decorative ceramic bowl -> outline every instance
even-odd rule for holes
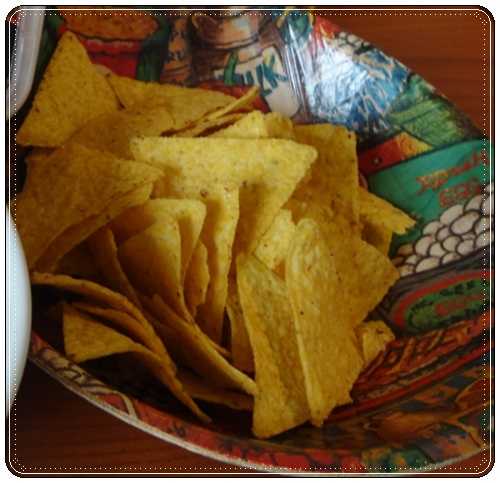
[[[390,254],[403,275],[374,313],[393,327],[399,337],[363,373],[352,390],[353,404],[335,410],[322,429],[305,425],[264,442],[251,436],[249,415],[210,407],[214,423],[203,426],[155,387],[120,383],[106,364],[96,363],[82,368],[67,360],[37,328],[33,331],[30,359],[75,393],[130,424],[167,441],[219,460],[263,470],[385,473],[434,469],[467,458],[487,448],[490,442],[490,293],[494,186],[490,174],[491,147],[471,122],[422,78],[397,61],[352,34],[306,11],[267,12],[252,10],[237,14],[233,10],[229,16],[193,17],[184,12],[151,12],[160,22],[154,38],[168,38],[164,45],[142,39],[131,76],[148,80],[173,79],[184,83],[219,88],[239,96],[242,84],[260,84],[263,109],[280,111],[298,122],[327,122],[343,124],[357,133],[361,183],[417,218],[417,225],[408,235],[394,238]],[[41,44],[39,72],[44,69],[65,18],[52,11]],[[97,64],[103,57],[89,49]],[[106,49],[106,56],[113,56],[113,49]],[[106,59],[108,69],[116,64]]]

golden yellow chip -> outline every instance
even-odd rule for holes
[[[310,416],[304,377],[292,312],[285,283],[253,256],[243,257],[239,256],[237,260],[237,274],[240,299],[255,361],[255,376],[258,390],[254,401],[253,424],[252,430],[255,435],[262,438],[270,437],[301,424],[308,420]]]
[[[177,137],[196,137],[202,135],[208,131],[227,126],[232,124],[236,121],[242,118],[243,114],[235,113],[227,114],[221,117],[215,119],[207,120],[202,120],[193,127],[179,132],[174,135]]]
[[[110,75],[108,79],[122,105],[128,108],[140,106],[147,108],[162,105],[169,111],[174,120],[173,131],[178,131],[189,126],[207,114],[233,104],[235,98],[216,91],[197,88],[190,88],[174,85],[145,82],[125,77]]]
[[[122,268],[118,255],[116,243],[112,231],[107,227],[102,227],[87,240],[87,244],[100,271],[110,288],[124,295],[140,309],[140,302],[134,289]]]
[[[290,119],[278,113],[272,113],[264,114],[259,111],[252,111],[230,126],[215,132],[210,137],[239,139],[254,139],[271,138],[294,139],[294,132],[293,125]]]
[[[93,149],[109,152],[121,158],[128,159],[132,157],[129,146],[130,140],[135,137],[142,136],[158,136],[165,132],[173,129],[174,121],[172,116],[165,106],[144,107],[140,106],[132,108],[104,114],[90,121],[86,124],[72,136],[71,141]]]
[[[356,328],[356,334],[361,344],[365,367],[375,360],[378,355],[385,350],[388,344],[395,339],[395,337],[391,329],[381,320],[377,320],[375,321],[370,321],[359,324]]]
[[[50,286],[81,295],[89,298],[92,300],[105,304],[117,310],[126,312],[137,320],[150,332],[154,333],[154,329],[138,308],[124,296],[105,287],[89,280],[76,279],[66,275],[32,272],[31,275],[31,283],[34,285],[45,285]]]
[[[70,138],[73,133],[91,119],[104,113],[112,112],[118,108],[118,103],[113,91],[105,79],[96,69],[90,60],[85,49],[74,34],[68,31],[60,39],[35,96],[32,107],[18,133],[15,140],[20,144],[47,147],[56,147],[61,145]]]
[[[230,321],[230,338],[231,342],[230,346],[233,365],[239,369],[246,372],[254,372],[254,362],[252,349],[245,323],[244,316],[241,306],[238,291],[236,278],[230,275],[228,286],[228,293],[226,311]]]
[[[406,214],[385,200],[373,194],[359,186],[360,207],[361,221],[366,224],[369,221],[375,224],[379,224],[394,233],[402,235],[409,229],[415,225],[415,221]]]
[[[30,164],[29,182],[24,190],[13,202],[15,207],[14,214],[15,220],[23,245],[29,268],[33,268],[52,242],[67,229],[76,225],[93,216],[101,214],[112,201],[156,180],[162,173],[155,168],[140,163],[118,159],[113,156],[76,145],[69,145],[59,149],[44,159]]]
[[[144,138],[133,141],[131,147],[135,158],[164,170],[168,186],[164,189],[168,192],[184,193],[193,185],[203,191],[205,185],[210,185],[215,182],[232,184],[240,187],[240,214],[235,243],[237,252],[242,251],[250,253],[255,249],[260,238],[269,227],[279,210],[292,194],[300,180],[306,175],[317,154],[315,149],[292,141],[275,139],[247,140],[204,138],[187,139],[173,138]]]
[[[162,220],[163,215],[175,219],[178,223],[181,240],[181,279],[184,280],[184,276],[197,243],[202,229],[206,214],[206,208],[203,202],[193,199],[154,199],[147,202],[143,205],[131,208],[112,221],[110,225],[119,243],[121,243],[133,236],[146,229],[156,222]]]
[[[358,347],[354,328],[355,324],[349,309],[351,303],[350,294],[344,281],[346,273],[341,271],[337,259],[337,254],[330,249],[316,221],[306,218],[299,222],[290,246],[286,263],[286,284],[293,312],[293,316],[301,363],[305,378],[305,385],[312,423],[317,426],[321,426],[333,408],[350,399],[349,393],[363,366],[363,359]]]
[[[216,343],[221,341],[223,317],[227,294],[227,278],[231,264],[232,248],[239,215],[239,196],[237,187],[220,184],[217,179],[193,179],[187,175],[183,178],[186,183],[182,183],[177,179],[173,184],[171,178],[165,177],[166,182],[155,187],[155,196],[160,197],[196,198],[203,201],[206,206],[207,212],[206,219],[200,237],[207,250],[209,273],[209,283],[203,304],[199,306],[199,314],[198,321],[204,330]]]
[[[205,302],[208,288],[210,280],[210,276],[208,262],[208,251],[204,244],[200,241],[198,241],[189,263],[185,278],[184,286],[185,298],[188,309],[194,318],[196,315],[198,306]]]
[[[183,370],[179,372],[179,378],[186,390],[193,399],[200,400],[229,407],[229,408],[241,411],[252,411],[253,407],[253,401],[251,397],[245,394],[215,386],[205,381],[188,371]]]
[[[393,235],[392,231],[387,228],[379,223],[374,223],[369,219],[365,219],[362,228],[362,237],[365,241],[379,250],[383,255],[388,255]]]
[[[152,191],[152,184],[147,184],[111,201],[100,214],[92,216],[82,222],[72,226],[66,230],[53,241],[37,262],[35,266],[36,270],[49,272],[54,271],[59,261],[65,254],[103,226],[111,219],[117,216],[125,210],[132,206],[142,204],[149,198]]]
[[[311,177],[308,182],[300,187],[294,195],[298,199],[306,201],[320,201],[332,205],[333,209],[356,223],[359,221],[358,168],[355,134],[342,126],[334,126],[330,124],[316,124],[295,126],[295,133],[297,141],[315,147],[318,152],[318,158],[311,170]]]
[[[210,422],[210,418],[202,412],[183,387],[176,375],[176,368],[167,353],[160,356],[154,353],[125,336],[85,315],[70,306],[65,305],[63,309],[63,325],[65,353],[77,363],[100,358],[115,354],[132,353],[164,384],[169,388],[173,395],[183,403],[204,422]]]
[[[334,212],[330,207],[312,202],[306,203],[291,199],[287,206],[291,209],[296,221],[306,218],[313,219],[318,225],[332,252],[335,253],[337,270],[342,276],[343,284],[350,295],[349,309],[352,313],[352,318],[355,323],[361,322],[378,304],[399,277],[399,273],[390,260],[376,249],[361,239],[355,224],[344,217],[339,213]],[[366,290],[366,280],[370,280],[370,290]]]
[[[239,390],[251,395],[255,394],[257,389],[254,381],[245,374],[234,367],[224,358],[214,346],[207,335],[202,332],[197,325],[188,324],[179,318],[157,295],[152,298],[144,297],[140,298],[143,304],[158,320],[152,319],[158,333],[163,339],[168,349],[180,362],[217,386]]]
[[[258,96],[260,90],[258,86],[253,86],[241,97],[215,111],[210,113],[205,116],[204,120],[207,121],[216,120],[214,119],[220,118],[230,113],[235,112],[241,109],[249,106]]]
[[[254,253],[257,258],[273,271],[282,264],[286,258],[288,247],[293,236],[295,225],[293,221],[291,211],[286,209],[280,209],[271,225],[260,240]]]
[[[148,348],[156,354],[161,355],[166,353],[165,347],[160,338],[152,331],[147,330],[139,321],[126,312],[85,302],[73,302],[71,306],[78,310],[97,317],[108,322],[119,332],[123,332],[129,337]]]
[[[118,247],[118,257],[133,286],[138,290],[147,295],[159,294],[168,305],[181,317],[188,321],[193,321],[185,304],[183,286],[181,276],[181,241],[178,222],[167,213],[163,213],[156,222],[145,230],[130,238]]]

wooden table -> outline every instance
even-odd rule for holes
[[[12,441],[16,444],[18,460],[29,472],[43,472],[58,471],[77,472],[99,471],[99,467],[111,468],[115,471],[124,471],[125,466],[139,472],[141,467],[153,467],[158,472],[191,472],[244,471],[191,453],[158,440],[131,427],[94,407],[71,393],[30,363],[28,364],[17,400],[16,417],[12,423],[16,433]],[[489,113],[486,108],[486,124],[483,119],[483,31],[485,27],[488,40],[490,26],[487,15],[476,10],[477,17],[470,11],[457,15],[435,15],[437,11],[421,10],[412,15],[407,11],[399,15],[370,11],[338,10],[330,14],[335,23],[370,41],[420,74],[444,93],[473,119],[478,126],[488,125]],[[481,455],[448,469],[460,472],[464,468],[481,465]],[[488,93],[489,83],[484,86]],[[490,43],[486,40],[486,50]]]

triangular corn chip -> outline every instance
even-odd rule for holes
[[[310,414],[306,392],[306,388],[292,312],[285,283],[253,256],[246,257],[238,256],[237,266],[238,287],[246,325],[253,351],[255,362],[255,374],[258,391],[255,397],[253,417],[253,432],[258,437],[270,437],[301,424],[309,419]]]
[[[19,196],[14,201],[14,217],[23,245],[29,268],[33,268],[40,257],[54,240],[67,229],[84,221],[89,217],[101,214],[112,201],[138,188],[155,181],[161,173],[152,167],[140,163],[122,160],[108,154],[71,144],[55,151],[49,156],[30,165],[29,183]]]
[[[65,304],[63,311],[64,344],[66,354],[77,363],[100,358],[115,354],[130,353],[136,355],[147,368],[164,384],[169,388],[173,395],[183,403],[204,422],[210,422],[210,418],[202,412],[183,387],[176,375],[176,367],[165,352],[161,357],[123,335]]]
[[[91,119],[105,113],[112,112],[118,108],[118,103],[116,97],[104,76],[99,73],[91,62],[85,49],[74,34],[68,31],[60,39],[35,96],[32,107],[18,133],[16,139],[19,144],[46,147],[56,147],[61,145],[70,138],[73,133]]]
[[[402,211],[397,208],[387,201],[373,194],[361,187],[359,187],[360,210],[361,220],[364,224],[368,221],[380,225],[393,232],[399,235],[403,235],[408,230],[415,225],[415,221]]]
[[[349,294],[342,278],[346,275],[339,270],[335,253],[331,251],[317,223],[310,219],[303,219],[298,224],[289,249],[286,266],[286,284],[293,312],[293,316],[301,363],[305,378],[305,385],[312,423],[317,426],[321,426],[333,408],[349,399],[349,393],[363,366],[363,359],[358,347],[352,317],[348,309]]]

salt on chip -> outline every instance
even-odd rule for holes
[[[286,285],[291,304],[302,369],[304,373],[307,398],[311,414],[311,420],[314,425],[321,426],[333,408],[350,399],[350,390],[362,370],[364,362],[358,346],[352,317],[347,307],[351,302],[349,293],[343,281],[345,273],[340,271],[336,259],[336,255],[329,247],[316,221],[307,218],[299,221],[289,249],[286,265]]]
[[[292,312],[285,283],[253,256],[243,257],[239,255],[237,262],[238,287],[245,320],[255,360],[255,375],[258,391],[255,395],[252,432],[258,437],[267,438],[299,425],[308,420],[310,415],[303,372]]]
[[[156,196],[162,196],[185,198],[197,198],[205,203],[207,211],[205,222],[200,237],[207,250],[208,256],[209,282],[204,301],[199,307],[197,320],[207,334],[216,342],[221,342],[224,308],[226,304],[228,276],[231,266],[233,242],[239,215],[239,196],[237,187],[220,184],[217,179],[191,177],[187,172],[181,180],[175,177],[175,183],[169,176],[166,183],[161,187],[155,186]]]
[[[130,140],[135,137],[142,136],[157,136],[174,128],[174,119],[166,107],[161,105],[146,108],[141,106],[104,114],[90,121],[86,124],[72,136],[71,141],[93,149],[109,152],[124,159],[128,159],[132,157],[129,146]]]
[[[71,306],[82,312],[106,321],[112,325],[114,329],[121,333],[123,332],[135,341],[143,345],[155,353],[160,355],[166,353],[166,349],[161,340],[154,332],[148,330],[136,319],[125,311],[102,306],[86,302],[73,302]]]
[[[235,98],[216,91],[197,88],[189,88],[175,85],[146,82],[125,77],[111,75],[107,78],[122,105],[128,108],[140,106],[147,108],[162,106],[168,110],[174,119],[173,131],[179,131],[193,124],[209,113],[233,104]]]
[[[231,274],[228,284],[228,293],[226,311],[230,321],[230,345],[233,365],[239,369],[246,372],[254,372],[254,361],[252,349],[245,323],[243,311],[240,303],[240,299],[238,291],[236,278]]]
[[[183,403],[204,422],[210,422],[210,418],[205,414],[200,409],[185,390],[176,375],[176,370],[175,366],[166,353],[161,356],[152,352],[140,344],[89,317],[66,304],[63,309],[63,326],[65,351],[68,356],[77,363],[100,358],[116,354],[130,353],[135,355],[161,382],[169,388],[173,395]]]
[[[292,217],[291,211],[286,209],[280,209],[271,225],[261,238],[254,253],[257,258],[272,270],[276,269],[285,261],[289,245],[294,233],[295,227]]]
[[[389,343],[395,339],[394,333],[392,331],[383,321],[378,320],[361,323],[356,328],[356,333],[361,345],[364,361],[365,368],[373,362],[380,353],[384,351]]]
[[[378,224],[399,235],[402,235],[415,225],[415,221],[402,211],[387,201],[373,194],[361,187],[359,187],[360,210],[361,220],[365,224],[369,221],[375,224]]]
[[[117,216],[131,206],[143,204],[150,197],[152,190],[152,184],[147,184],[113,200],[100,214],[92,216],[79,223],[68,228],[51,243],[45,252],[36,263],[35,268],[40,271],[54,271],[59,261],[62,257],[76,246],[102,227],[107,224],[109,220]]]
[[[168,305],[180,316],[188,320],[192,320],[185,304],[184,295],[181,277],[181,241],[178,222],[167,213],[163,213],[161,218],[143,231],[132,237],[118,247],[118,257],[126,273],[135,289],[149,295],[159,294]]]
[[[205,138],[186,139],[174,138],[145,138],[132,141],[132,151],[136,159],[164,170],[168,179],[167,192],[172,191],[180,192],[185,191],[186,187],[198,180],[199,188],[203,190],[203,181],[207,184],[217,182],[240,186],[240,220],[238,225],[235,244],[237,251],[253,252],[260,238],[269,227],[279,210],[292,194],[300,180],[306,175],[317,154],[315,149],[289,140],[271,139],[244,140]]]
[[[99,269],[106,280],[107,284],[114,290],[124,295],[139,308],[140,302],[135,291],[121,265],[118,255],[118,250],[113,233],[107,226],[100,229],[91,236],[86,242]]]
[[[225,406],[235,410],[244,411],[252,411],[253,407],[253,399],[248,395],[238,392],[218,387],[185,370],[179,371],[179,378],[186,390],[193,399]]]
[[[189,263],[185,278],[184,286],[185,298],[188,309],[194,318],[196,315],[198,306],[204,303],[206,296],[210,280],[210,275],[208,263],[208,252],[206,246],[200,241],[198,241]]]
[[[29,268],[33,268],[52,242],[67,229],[72,227],[93,216],[101,214],[112,201],[154,181],[161,175],[161,171],[140,163],[120,159],[108,154],[92,150],[78,145],[70,144],[55,151],[46,158],[30,164],[29,178],[25,188],[15,199],[15,220],[23,245]]]
[[[342,126],[336,126],[329,124],[315,124],[313,125],[301,125],[295,126],[295,135],[298,142],[310,145],[317,149],[318,157],[311,169],[311,176],[308,182],[301,186],[293,196],[306,201],[321,199],[332,205],[333,209],[356,223],[359,221],[359,206],[358,191],[359,181],[355,134]]]
[[[239,390],[251,395],[255,394],[257,389],[254,381],[245,374],[234,367],[220,354],[211,342],[208,336],[202,332],[196,324],[188,324],[179,318],[157,295],[151,298],[141,297],[142,303],[158,320],[152,319],[156,329],[170,351],[186,366],[190,368],[204,378],[221,387]]]
[[[56,147],[61,145],[69,139],[73,133],[91,119],[104,113],[108,113],[118,109],[118,103],[115,95],[104,76],[100,74],[90,60],[85,49],[75,35],[68,31],[63,34],[58,43],[56,49],[46,70],[36,94],[31,108],[16,137],[18,144],[46,147]]]

